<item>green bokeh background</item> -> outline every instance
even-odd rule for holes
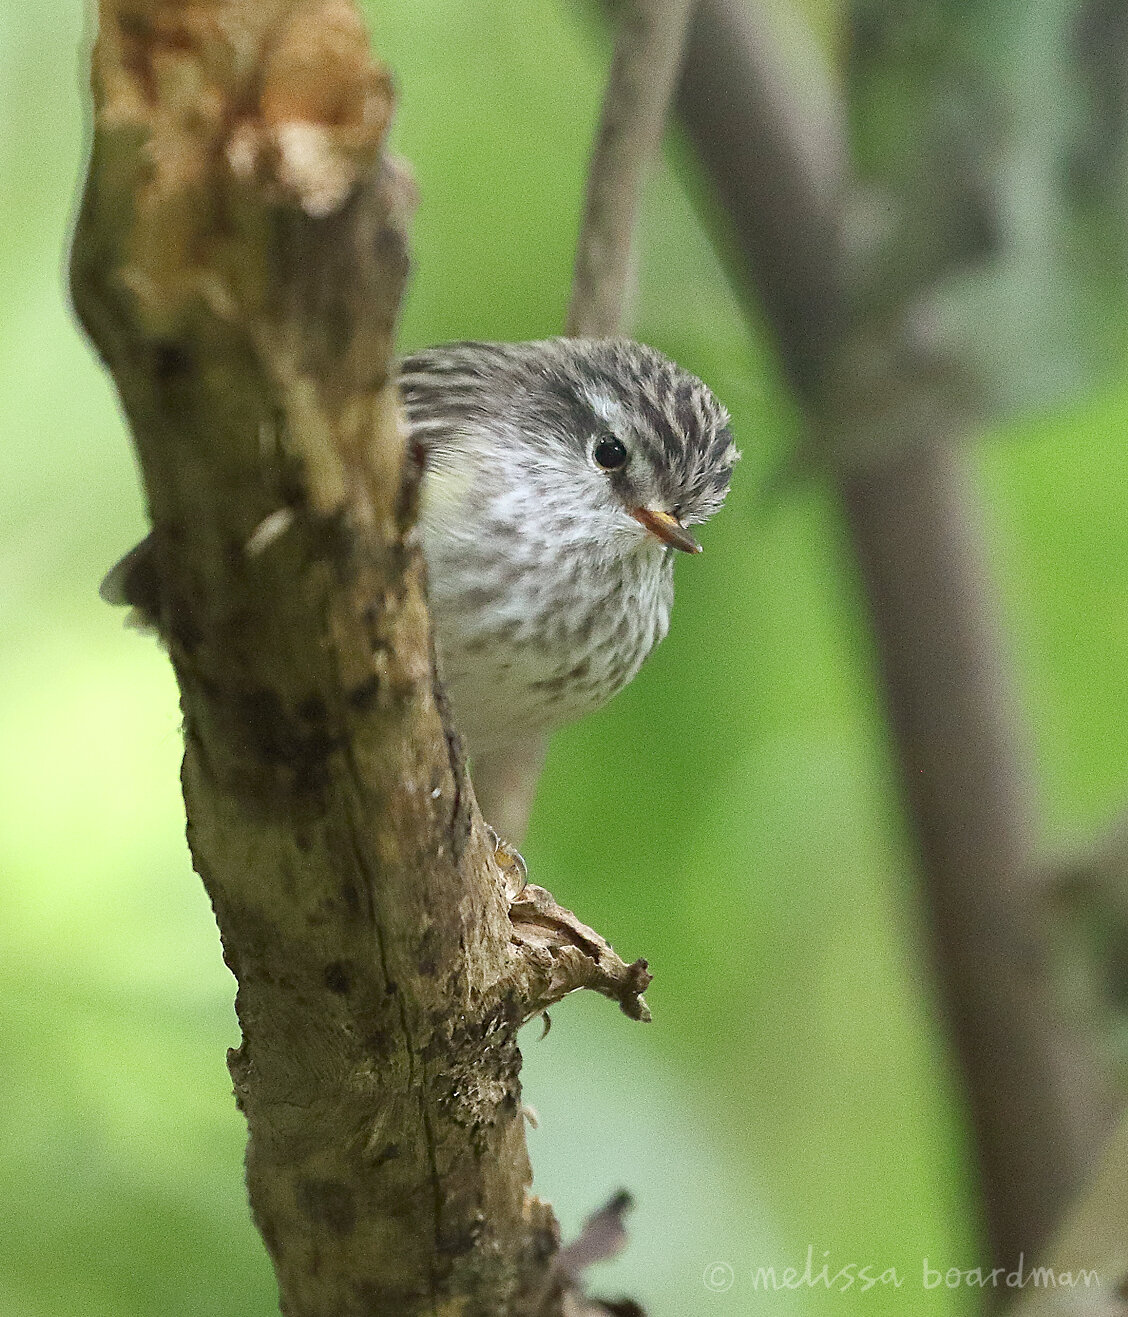
[[[619,1185],[637,1196],[630,1249],[598,1277],[601,1292],[636,1294],[656,1317],[758,1313],[963,1314],[976,1303],[969,1290],[921,1293],[921,1264],[973,1267],[979,1235],[957,1091],[932,995],[911,863],[898,812],[858,592],[834,504],[812,483],[767,499],[762,485],[795,438],[796,421],[765,347],[750,338],[676,171],[656,176],[646,208],[635,332],[704,377],[729,404],[744,454],[729,507],[704,534],[705,556],[679,565],[679,601],[669,639],[612,707],[555,739],[526,854],[534,876],[631,956],[651,959],[653,1025],[634,1026],[601,999],[574,998],[558,1007],[548,1039],[525,1033],[525,1096],[541,1118],[530,1139],[538,1191],[554,1201],[567,1232]],[[272,1275],[245,1211],[241,1174],[243,1124],[232,1103],[223,1054],[237,1039],[229,979],[205,896],[188,863],[177,780],[180,743],[174,686],[162,654],[96,600],[100,574],[145,528],[131,453],[110,385],[73,325],[64,294],[65,243],[85,150],[84,19],[69,0],[2,0],[0,23],[0,1312],[6,1317],[263,1317],[277,1310]],[[565,306],[581,184],[608,52],[601,36],[568,3],[387,0],[373,20],[377,45],[396,71],[401,97],[396,147],[413,162],[422,191],[402,346],[458,337],[530,338],[559,331]],[[1128,462],[1128,373],[1096,394],[983,438],[975,456],[1039,767],[1049,849],[1083,838],[1122,802],[1128,777]],[[802,1265],[809,1244],[817,1261],[899,1269],[901,1291],[755,1293],[755,1267]],[[712,1293],[702,1278],[714,1262],[732,1267],[732,1287]]]

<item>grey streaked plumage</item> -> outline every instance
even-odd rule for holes
[[[412,433],[428,453],[420,519],[442,672],[459,728],[472,756],[503,753],[508,742],[546,732],[603,704],[627,683],[667,629],[673,593],[673,552],[633,517],[630,508],[660,508],[685,525],[703,522],[722,505],[736,457],[726,412],[701,382],[652,349],[628,340],[557,339],[528,343],[464,343],[430,349],[402,362],[401,389]],[[625,444],[630,458],[622,471],[603,472],[592,459],[593,444],[610,435]]]
[[[599,707],[626,684],[667,630],[673,595],[672,547],[696,548],[685,527],[706,521],[722,505],[736,458],[726,412],[702,382],[649,347],[627,340],[554,339],[528,343],[456,343],[417,353],[400,365],[401,392],[413,442],[425,455],[420,520],[441,673],[470,761],[482,811],[503,833],[517,830],[490,810],[512,785],[517,763],[534,762],[550,729]],[[155,584],[143,544],[112,570],[103,587],[105,597],[152,611]]]
[[[738,454],[733,444],[727,412],[703,383],[652,348],[630,340],[559,338],[521,343],[458,342],[422,351],[401,362],[400,383],[409,422],[426,447],[443,447],[444,437],[480,424],[505,429],[515,426],[527,441],[544,450],[563,443],[582,456],[586,439],[608,426],[607,403],[613,403],[659,479],[661,496],[673,506],[682,506],[691,525],[704,521],[721,507]]]

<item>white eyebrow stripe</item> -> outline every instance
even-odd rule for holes
[[[586,392],[587,399],[596,415],[614,428],[617,422],[622,421],[623,411],[621,403],[603,392],[592,390]]]

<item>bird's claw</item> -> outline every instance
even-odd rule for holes
[[[504,878],[507,898],[511,904],[519,898],[528,884],[528,872],[526,863],[520,853],[509,843],[500,837],[494,829],[487,824],[487,831],[493,847],[495,860]]]

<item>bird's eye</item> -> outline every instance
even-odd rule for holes
[[[595,463],[604,470],[611,471],[622,469],[626,465],[628,458],[628,453],[624,444],[618,439],[613,437],[600,440],[595,446],[592,453]]]

